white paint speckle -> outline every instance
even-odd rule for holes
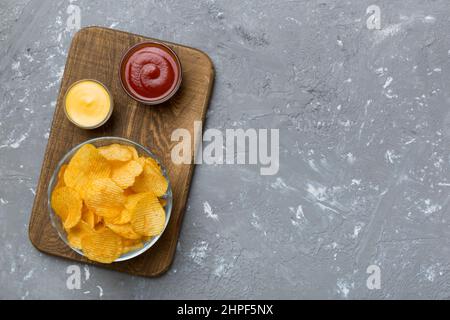
[[[214,269],[213,274],[218,277],[222,277],[226,275],[227,275],[228,271],[232,268],[234,264],[233,262],[229,263],[227,263],[225,259],[222,257],[217,257],[215,263],[216,263],[216,267]]]
[[[17,62],[13,62],[11,66],[12,70],[16,71],[19,70],[21,62],[20,64],[20,61],[15,61]]]
[[[254,228],[263,232],[264,236],[267,236],[267,233],[263,228],[259,221],[260,219],[260,218],[257,214],[253,212],[252,215],[252,219],[250,223]]]
[[[430,15],[426,16],[425,16],[423,20],[426,23],[434,23],[436,20],[437,19],[433,16],[428,16]]]
[[[442,182],[438,183],[438,186],[442,186],[449,187],[450,185],[450,183]]]
[[[25,55],[24,53],[24,57],[29,61],[27,62],[33,62],[34,60],[34,59],[30,54],[26,53]]]
[[[202,266],[203,262],[207,256],[207,252],[209,247],[209,244],[205,241],[201,241],[198,245],[191,249],[190,254],[191,259],[197,264]]]
[[[437,269],[438,265],[434,265],[430,266],[424,271],[425,277],[428,281],[433,282],[434,282],[437,276]]]
[[[356,225],[354,228],[353,234],[351,236],[352,240],[353,239],[359,238],[358,237],[362,229],[362,226],[360,225]]]
[[[431,199],[428,199],[424,200],[424,202],[425,206],[423,210],[423,211],[426,215],[430,215],[437,212],[441,210],[443,208],[438,204],[433,204],[431,201]]]
[[[383,86],[384,89],[388,88],[392,83],[393,82],[393,78],[392,77],[388,77],[384,85]]]
[[[29,291],[27,291],[26,290],[25,295],[24,294],[21,298],[21,300],[25,300],[29,295]]]
[[[377,74],[379,77],[384,76],[385,72],[386,71],[388,70],[382,67],[379,68],[378,68],[374,70],[375,74]]]
[[[207,218],[210,218],[214,220],[218,220],[219,219],[217,214],[214,214],[211,206],[208,202],[204,202],[203,204],[204,210],[205,215],[206,213]]]
[[[85,281],[88,281],[90,278],[90,271],[88,266],[86,264],[84,267],[85,279]]]
[[[294,226],[299,226],[304,223],[305,217],[302,205],[299,205],[297,209],[290,207],[289,210],[293,213],[295,213],[295,219],[292,219],[291,221]]]
[[[317,172],[320,173],[320,171],[318,167],[316,165],[314,160],[312,159],[310,159],[309,158],[308,163],[311,168],[312,169]]]
[[[99,296],[100,298],[103,297],[104,293],[103,288],[100,286],[99,285],[95,286],[99,289]]]
[[[31,279],[34,273],[34,269],[32,269],[24,276],[23,281],[27,281],[27,280]]]
[[[23,134],[19,137],[19,138],[8,146],[13,149],[17,149],[22,145],[20,144],[28,138],[28,134]]]
[[[10,270],[10,274],[14,274],[16,271],[16,263],[13,261],[11,264]]]
[[[396,160],[400,158],[400,156],[396,155],[394,151],[392,150],[387,150],[385,154],[385,157],[386,161],[392,164],[394,164]]]
[[[338,293],[344,298],[348,298],[348,296],[350,292],[350,290],[354,288],[354,283],[349,283],[344,279],[338,279],[337,284],[336,284],[338,288]]]
[[[294,23],[298,25],[298,26],[302,26],[302,24],[298,19],[291,17],[286,17],[286,21],[289,21]]]
[[[298,191],[297,189],[287,185],[282,178],[278,177],[275,182],[272,183],[271,186],[273,189],[283,191],[281,192],[292,191]]]
[[[319,201],[325,201],[326,199],[326,195],[325,197],[326,191],[326,187],[318,184],[314,185],[308,182],[306,191],[316,200]]]
[[[347,160],[348,163],[352,165],[355,163],[356,159],[354,155],[352,153],[348,153],[346,156]]]

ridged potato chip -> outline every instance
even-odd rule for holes
[[[132,187],[133,190],[138,193],[151,192],[158,197],[162,197],[167,192],[168,186],[168,182],[163,175],[161,170],[155,161],[146,161],[150,159],[146,159],[143,172],[140,176],[135,179],[135,183]]]
[[[58,174],[58,179],[57,183],[55,187],[55,189],[60,188],[66,186],[65,184],[64,177],[65,172],[68,166],[66,164],[62,166]]]
[[[105,221],[100,222],[102,223],[97,224],[95,228],[93,229],[98,232],[99,232],[107,228],[105,224],[106,224]]]
[[[133,211],[137,203],[141,200],[147,197],[151,198],[155,196],[151,193],[147,193],[149,192],[145,193],[138,193],[128,196],[125,204],[125,208],[129,210],[129,211]]]
[[[131,211],[130,211],[127,209],[123,209],[119,215],[115,217],[111,218],[105,217],[104,220],[106,224],[110,224],[119,225],[127,224],[131,222]]]
[[[85,236],[81,240],[81,247],[84,254],[88,259],[102,263],[107,264],[113,263],[116,260],[122,255],[123,246],[122,243],[122,238],[111,230],[107,228],[101,230]]]
[[[51,203],[52,207],[56,214],[62,219],[63,223],[65,229],[69,229],[74,227],[80,222],[82,214],[82,208],[83,204],[82,200],[77,191],[69,187],[60,187],[62,188],[55,189],[53,193],[52,192]]]
[[[149,196],[142,199],[137,202],[132,213],[132,219],[131,224],[134,231],[142,236],[147,236],[151,237],[160,235],[164,229],[165,225],[165,212],[160,203],[158,198],[155,195],[149,194]]]
[[[88,208],[92,210],[97,215],[104,217],[113,218],[119,215],[123,209],[126,199],[121,188],[114,183],[114,181],[109,178],[97,179],[92,181],[86,188],[84,200]]]
[[[103,157],[109,161],[127,162],[133,159],[133,153],[131,149],[127,146],[116,144],[112,144],[112,145],[101,147],[98,150],[99,152]]]
[[[95,226],[96,228],[99,224],[103,223],[103,220],[104,218],[95,214],[94,213],[95,222]]]
[[[124,190],[124,195],[127,197],[135,194],[135,192],[131,189],[133,188],[129,188]]]
[[[138,194],[134,194],[127,196],[127,199],[125,203],[125,208],[126,209],[122,210],[121,214],[115,217],[111,218],[105,218],[105,222],[110,224],[121,225],[130,223],[132,218],[132,213],[138,201],[147,196],[149,196],[148,193],[142,193]]]
[[[138,177],[143,172],[143,168],[141,164],[134,160],[125,163],[114,167],[112,173],[112,180],[120,187],[125,190],[134,185],[136,177]]]
[[[75,248],[81,250],[81,241],[83,237],[90,234],[94,232],[94,231],[88,224],[83,221],[81,221],[78,225],[71,229],[67,231],[67,239],[70,245]]]
[[[76,190],[83,199],[85,189],[88,183],[92,180],[110,177],[111,171],[111,166],[108,162],[98,151],[93,145],[87,144],[80,148],[72,158],[64,174],[64,180],[66,185]]]
[[[139,155],[135,147],[133,146],[127,146],[130,151],[132,155],[132,159],[134,160],[138,160],[139,159]]]
[[[134,231],[130,223],[121,225],[110,224],[106,223],[106,227],[110,229],[117,234],[122,237],[126,239],[135,240],[141,239],[141,236],[135,232]]]
[[[92,229],[95,228],[96,222],[96,216],[94,212],[85,206],[83,206],[82,212],[82,216],[81,220],[83,221],[91,227]]]
[[[154,173],[159,175],[163,175],[162,169],[156,160],[151,158],[145,158],[145,162],[148,166]]]
[[[144,247],[142,239],[140,240],[135,240],[123,239],[123,247],[122,254],[127,254],[127,253],[141,249]]]

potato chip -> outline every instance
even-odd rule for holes
[[[103,220],[101,223],[97,224],[95,228],[93,229],[98,232],[103,230],[106,229],[105,221]]]
[[[90,209],[97,215],[104,217],[113,218],[119,215],[123,209],[126,199],[121,188],[114,183],[111,179],[108,178],[104,179],[97,179],[92,181],[86,189],[84,199],[87,206]]]
[[[131,189],[133,188],[129,188],[124,190],[124,195],[127,197],[135,194],[135,192]]]
[[[120,225],[127,224],[131,222],[131,211],[127,209],[123,209],[121,213],[117,216],[112,218],[105,218],[105,223],[107,224],[111,224]]]
[[[127,146],[130,151],[132,155],[132,159],[134,160],[138,160],[139,159],[139,155],[135,147],[133,146]]]
[[[76,226],[68,231],[67,235],[67,239],[70,245],[74,248],[81,250],[81,241],[83,237],[90,234],[94,232],[94,231],[88,224],[83,221],[79,221],[81,222]]]
[[[159,166],[155,168],[155,164],[152,162],[146,161],[144,165],[144,169],[141,175],[135,179],[135,183],[132,188],[137,193],[151,192],[158,197],[162,197],[167,192],[168,186],[168,182],[161,172],[157,172]]]
[[[127,253],[142,249],[144,246],[142,240],[135,240],[123,239],[123,247],[122,254],[127,254]]]
[[[165,199],[161,199],[163,198],[159,199],[159,201],[162,207],[165,208],[167,205],[167,200]]]
[[[64,180],[66,185],[75,189],[79,193],[81,197],[84,197],[84,192],[87,185],[91,180],[104,178],[108,178],[111,173],[111,166],[105,158],[101,156],[98,150],[93,145],[87,144],[80,148],[72,158],[64,174]]]
[[[125,204],[125,208],[129,210],[129,211],[133,211],[137,203],[141,200],[147,197],[151,198],[155,196],[151,193],[138,193],[136,194],[135,194],[128,196]]]
[[[150,193],[149,196],[142,199],[138,201],[133,211],[131,224],[135,232],[143,236],[157,236],[163,232],[165,225],[165,212],[156,196]]]
[[[69,187],[61,187],[53,191],[51,199],[51,204],[53,209],[58,216],[62,219],[65,229],[69,229],[77,225],[81,219],[82,213],[82,207],[83,203],[78,193],[73,189]]]
[[[127,162],[133,159],[133,153],[129,147],[127,146],[116,144],[112,144],[112,145],[101,147],[98,149],[100,154],[106,159],[109,161]]]
[[[143,171],[143,167],[136,161],[132,160],[121,165],[114,167],[112,173],[112,180],[120,187],[124,190],[134,185],[136,177],[138,177]]]
[[[60,188],[66,186],[65,184],[64,177],[65,172],[68,166],[66,164],[62,166],[58,174],[58,179],[57,183],[55,187],[55,189]]]
[[[95,228],[96,222],[96,216],[94,212],[85,206],[83,206],[81,220],[85,222],[87,224],[92,228]]]
[[[139,157],[136,161],[140,164],[141,164],[142,167],[144,167],[146,163],[146,158],[144,157]]]
[[[94,215],[95,223],[95,227],[102,223],[103,223],[103,217],[99,216],[95,214]]]
[[[106,264],[112,263],[116,260],[121,256],[123,247],[122,242],[122,238],[118,235],[109,229],[106,228],[101,230],[85,236],[81,240],[81,247],[84,254],[90,260]]]
[[[122,210],[121,214],[115,217],[111,218],[105,218],[105,222],[110,224],[121,225],[130,223],[132,218],[132,213],[137,203],[137,202],[146,197],[152,197],[152,195],[147,193],[142,193],[138,194],[133,194],[127,197],[127,199],[125,203],[125,208],[126,209]]]
[[[163,175],[162,169],[156,160],[152,158],[147,158],[145,159],[146,163],[150,169],[152,169],[153,172],[158,175]]]
[[[121,225],[117,225],[111,224],[106,223],[106,227],[110,229],[117,234],[122,237],[126,239],[135,240],[137,240],[141,238],[141,236],[135,232],[134,231],[130,223]]]

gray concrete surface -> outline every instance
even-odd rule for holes
[[[0,0],[0,297],[21,299],[222,298],[328,298],[345,299],[450,298],[450,222],[449,215],[450,63],[450,2],[446,0],[424,1],[361,0],[283,1],[200,0],[168,1],[108,1],[76,0],[70,1]],[[70,2],[81,9],[81,26],[100,25],[185,44],[202,49],[212,57],[217,70],[216,87],[208,115],[206,128],[279,128],[281,137],[280,173],[274,177],[261,177],[257,166],[198,166],[195,176],[174,265],[168,274],[158,279],[144,279],[82,265],[83,279],[81,290],[69,290],[66,286],[68,262],[37,253],[27,238],[27,226],[68,48],[74,31],[67,30],[67,9]],[[381,7],[381,30],[368,30],[366,8],[373,3]],[[381,267],[381,290],[369,290],[366,284],[370,264]]]

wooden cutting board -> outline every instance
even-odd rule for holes
[[[136,275],[151,277],[162,275],[168,270],[173,260],[188,196],[194,165],[174,165],[171,160],[171,149],[177,143],[171,142],[172,131],[181,128],[189,130],[194,138],[194,121],[204,121],[214,82],[214,69],[210,58],[199,50],[176,44],[166,42],[179,56],[183,69],[183,83],[179,92],[170,100],[163,105],[152,107],[142,105],[129,98],[122,88],[119,79],[119,67],[122,56],[128,48],[140,42],[154,39],[100,27],[89,27],[81,30],[75,35],[70,48],[52,125],[29,225],[29,236],[34,246],[41,251],[52,255],[70,259],[82,263],[92,263],[77,254],[64,244],[51,224],[47,204],[47,190],[50,179],[58,163],[71,148],[89,139],[105,136],[124,137],[148,147],[162,162],[167,169],[173,190],[173,210],[169,225],[161,238],[155,246],[141,256],[126,262],[99,266]],[[115,104],[113,116],[105,126],[93,131],[88,131],[77,128],[68,121],[63,111],[63,98],[70,84],[82,79],[96,79],[105,84],[111,91]]]

